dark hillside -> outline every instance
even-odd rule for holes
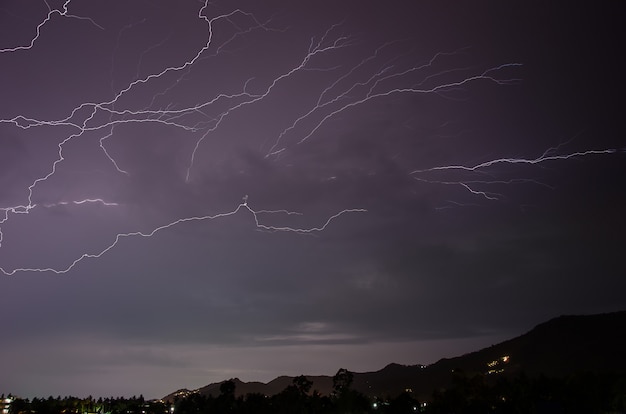
[[[611,373],[626,374],[626,311],[584,316],[561,316],[538,325],[526,334],[487,348],[450,359],[443,359],[429,366],[390,364],[377,372],[355,373],[352,388],[369,397],[396,396],[407,390],[417,398],[427,399],[431,397],[434,390],[446,388],[452,383],[454,377],[459,375],[469,377],[480,374],[490,383],[502,377],[514,378],[522,372],[531,377],[542,375],[555,378],[563,378],[571,374],[584,373],[604,374]],[[281,376],[267,383],[254,382],[246,383],[235,378],[236,396],[257,393],[274,396],[292,384],[293,377]],[[327,396],[332,390],[332,376],[307,376],[313,383],[311,390],[316,390]],[[206,395],[219,396],[220,383],[214,383],[194,391]],[[174,397],[174,393],[164,398],[168,400]]]

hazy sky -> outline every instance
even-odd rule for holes
[[[330,1],[66,1],[7,0],[0,4],[0,391],[24,396],[75,395],[160,397],[181,387],[195,388],[228,378],[268,381],[280,374],[334,374],[340,366],[357,372],[378,370],[389,363],[430,363],[487,346],[526,331],[542,321],[563,314],[595,313],[625,309],[626,143],[623,116],[624,37],[617,1],[581,6],[540,2]]]

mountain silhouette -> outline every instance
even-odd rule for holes
[[[626,311],[594,315],[560,316],[537,326],[525,334],[481,350],[452,358],[444,358],[431,365],[404,365],[393,363],[376,372],[354,373],[352,388],[369,397],[397,396],[406,390],[418,398],[429,399],[434,390],[445,388],[451,384],[455,375],[483,375],[487,381],[496,380],[501,377],[514,377],[521,374],[532,376],[543,375],[549,377],[562,378],[575,373],[588,372],[599,374],[610,373],[626,374]],[[234,378],[236,396],[256,393],[272,396],[280,392],[292,383],[294,377],[280,376],[267,383],[257,382],[244,382]],[[164,400],[169,401],[193,393],[218,396],[222,382],[213,383],[193,391],[183,389],[165,396]],[[332,376],[306,376],[313,384],[312,389],[326,396],[332,392]]]

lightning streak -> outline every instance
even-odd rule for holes
[[[95,22],[91,17],[79,16],[69,13],[68,8],[72,0],[66,0],[62,7],[62,10],[54,9],[51,8],[47,1],[44,1],[48,10],[46,17],[36,26],[35,35],[30,41],[28,45],[23,45],[5,48],[0,49],[0,53],[7,53],[28,50],[32,49],[37,41],[40,37],[42,28],[52,20],[55,15],[65,18],[69,18],[88,21],[93,25],[101,30],[105,30],[104,28]]]
[[[301,49],[288,54],[292,59],[277,65],[269,75],[242,77],[235,86],[229,85],[216,92],[199,92],[194,102],[179,102],[176,96],[184,85],[206,70],[205,65],[218,59],[250,35],[283,34],[288,30],[274,25],[273,18],[263,20],[240,8],[211,16],[208,1],[203,1],[195,17],[207,28],[203,45],[189,52],[185,59],[142,76],[148,53],[164,48],[170,37],[141,49],[131,78],[118,89],[114,89],[113,68],[123,33],[146,23],[146,19],[125,26],[119,31],[111,59],[111,94],[99,100],[81,102],[57,119],[46,119],[23,113],[0,119],[0,124],[26,132],[44,127],[61,129],[68,128],[71,132],[56,143],[56,156],[42,174],[23,187],[23,200],[0,207],[0,226],[7,224],[15,216],[27,216],[37,209],[59,206],[89,209],[94,203],[115,209],[125,205],[124,199],[106,199],[90,188],[79,198],[57,196],[54,202],[45,201],[43,188],[68,162],[68,149],[78,143],[86,145],[96,136],[97,151],[108,160],[111,174],[131,181],[135,167],[117,159],[122,151],[109,146],[112,141],[123,146],[122,126],[152,125],[175,130],[192,139],[180,145],[186,150],[181,173],[189,186],[194,182],[195,168],[203,164],[202,148],[209,138],[220,140],[220,132],[226,121],[252,107],[261,107],[272,99],[277,99],[292,87],[289,83],[300,77],[312,82],[317,89],[300,103],[295,116],[276,118],[276,134],[258,133],[258,145],[267,161],[279,165],[279,158],[288,157],[314,139],[330,139],[320,131],[342,115],[387,99],[416,95],[450,98],[452,92],[465,91],[487,83],[498,86],[510,86],[520,83],[519,77],[507,75],[520,69],[521,63],[511,62],[485,68],[472,68],[465,64],[450,64],[447,60],[461,58],[468,48],[437,52],[425,60],[405,51],[400,55],[392,49],[404,45],[402,40],[383,41],[361,53],[359,38],[343,33],[344,22],[332,24],[320,34],[309,36]],[[615,153],[613,149],[589,150],[565,153],[559,146],[550,148],[537,158],[501,157],[475,164],[442,165],[407,170],[405,174],[420,183],[460,186],[473,196],[490,201],[502,199],[504,194],[479,189],[483,186],[517,184],[550,185],[527,178],[498,178],[493,166],[521,164],[529,166],[590,156],[603,156]],[[68,273],[84,260],[101,258],[122,240],[130,238],[146,238],[184,223],[210,221],[242,213],[252,214],[256,230],[308,234],[321,233],[335,220],[347,214],[367,212],[365,208],[347,208],[318,220],[323,224],[312,227],[297,227],[265,224],[261,219],[263,214],[302,215],[286,209],[251,209],[246,196],[233,210],[213,215],[188,215],[174,219],[165,219],[150,231],[121,232],[111,236],[113,241],[95,252],[81,252],[66,266],[57,268],[20,266],[12,268],[0,265],[0,272],[6,275],[28,272]],[[38,40],[44,35],[44,27],[57,17],[82,20],[105,32],[105,28],[89,17],[69,13],[71,1],[66,0],[60,8],[53,9],[47,2],[48,14],[35,28],[35,34],[27,44],[0,48],[4,58],[13,53],[36,53]],[[442,172],[457,173],[462,177],[439,179],[432,176]],[[291,106],[296,94],[290,91],[285,106]],[[0,227],[0,247],[6,248],[6,241]],[[214,38],[220,29],[224,30],[221,43]],[[448,200],[449,206],[463,206],[468,204]],[[132,105],[126,102],[131,98],[136,98]],[[220,80],[208,79],[221,86]],[[359,56],[346,61],[345,56]],[[143,94],[151,87],[147,99]]]
[[[240,204],[232,211],[213,215],[197,216],[181,218],[163,225],[159,226],[148,232],[137,231],[117,234],[113,242],[97,253],[84,253],[70,263],[67,267],[59,269],[51,268],[18,268],[10,270],[0,267],[0,272],[6,275],[12,275],[23,272],[51,272],[57,274],[63,274],[69,272],[79,263],[87,259],[95,259],[100,258],[116,246],[122,239],[138,237],[151,237],[164,230],[183,223],[209,221],[234,215],[243,210],[252,214],[257,228],[261,230],[273,231],[290,232],[305,234],[323,231],[334,220],[342,215],[349,213],[366,212],[366,209],[347,209],[333,215],[326,220],[321,226],[310,228],[294,228],[285,226],[279,227],[269,225],[265,225],[260,222],[258,216],[262,212],[268,212],[263,210],[255,211],[245,201]],[[88,202],[102,201],[100,200],[83,200],[75,204],[82,204]],[[298,214],[288,212],[288,214]]]
[[[605,149],[601,150],[590,150],[574,152],[566,154],[550,155],[549,150],[540,156],[535,158],[500,158],[491,160],[471,166],[459,165],[452,165],[438,166],[425,169],[421,169],[412,171],[411,174],[416,174],[435,171],[458,170],[476,172],[498,164],[526,164],[533,165],[543,163],[550,161],[563,160],[567,160],[573,158],[594,155],[613,154],[618,151],[614,149]]]
[[[439,53],[430,60],[429,64],[416,67],[404,71],[391,76],[381,76],[387,71],[387,67],[370,78],[365,84],[373,83],[364,97],[352,101],[342,105],[338,108],[330,111],[322,117],[309,132],[298,140],[296,144],[302,144],[310,138],[328,121],[339,114],[353,108],[366,104],[371,101],[395,95],[408,94],[429,94],[440,93],[444,91],[463,86],[476,81],[489,81],[499,85],[509,85],[518,81],[518,79],[501,79],[489,74],[504,68],[522,66],[518,63],[514,63],[504,64],[487,70],[480,74],[463,78],[453,82],[438,84],[430,88],[419,88],[413,87],[395,88],[375,93],[372,92],[378,83],[396,76],[401,76],[429,66],[440,56],[450,54],[448,53]],[[280,134],[275,144],[266,156],[271,156],[280,153],[287,148],[275,149],[279,141],[287,131],[294,128],[295,123]],[[353,89],[356,85],[348,91],[344,93],[335,99],[324,104],[319,104],[305,115],[305,117],[313,113],[317,110],[331,103],[335,103]],[[430,78],[449,73],[449,71],[443,71],[427,77]]]
[[[501,199],[504,195],[476,189],[474,185],[487,185],[521,183],[530,183],[546,187],[550,189],[555,189],[548,184],[531,179],[489,180],[483,180],[461,179],[454,181],[447,180],[429,179],[419,177],[420,174],[449,171],[452,172],[466,172],[483,174],[488,174],[488,169],[497,165],[503,164],[516,165],[514,164],[527,165],[535,165],[545,163],[552,161],[562,161],[574,158],[585,157],[595,155],[606,155],[618,152],[613,149],[579,151],[565,154],[553,154],[561,145],[548,149],[541,156],[534,158],[499,158],[468,166],[464,165],[446,165],[411,171],[410,174],[415,180],[433,184],[458,185],[470,192],[471,194],[483,197],[488,200],[492,201]]]

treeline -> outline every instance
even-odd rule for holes
[[[329,396],[323,396],[314,391],[310,392],[312,383],[303,376],[296,377],[291,385],[280,393],[271,397],[253,394],[238,398],[234,398],[234,383],[228,381],[223,383],[218,398],[194,394],[176,403],[175,408],[176,414],[225,413],[293,413],[320,414],[324,413],[403,414],[415,413],[440,414],[528,413],[573,414],[626,414],[626,374],[616,374],[578,373],[565,378],[529,377],[523,374],[513,378],[480,374],[467,374],[456,370],[448,387],[436,390],[428,401],[419,401],[408,391],[394,397],[372,399],[351,388],[352,373],[341,369],[333,379],[333,393]]]
[[[560,413],[587,414],[626,413],[626,374],[581,372],[562,378],[550,378],[545,376],[531,377],[521,374],[514,378],[498,377],[494,380],[490,376],[480,375],[467,375],[462,372],[456,372],[453,377],[451,386],[444,390],[435,391],[426,412],[438,414],[449,413]]]
[[[143,396],[127,398],[121,397],[100,398],[96,399],[91,396],[83,398],[68,396],[62,398],[59,396],[55,398],[51,396],[47,398],[34,398],[31,400],[13,397],[9,406],[9,414],[82,414],[86,413],[135,414],[163,414],[167,413],[171,414],[171,405],[161,401],[145,401]]]
[[[235,383],[231,380],[223,382],[220,386],[220,394],[216,397],[194,393],[182,399],[175,401],[174,410],[176,414],[222,413],[245,414],[275,414],[344,413],[363,413],[370,412],[372,405],[371,400],[364,395],[352,389],[353,374],[345,369],[340,369],[333,378],[333,391],[330,396],[322,395],[315,390],[311,391],[313,383],[303,375],[294,378],[291,384],[278,394],[271,396],[254,393],[243,396],[235,397]]]
[[[243,414],[313,414],[356,413],[397,414],[421,412],[434,414],[471,413],[583,413],[587,414],[626,413],[626,374],[606,374],[580,373],[563,378],[529,377],[522,374],[512,379],[479,374],[466,374],[455,370],[450,386],[435,391],[429,401],[419,401],[410,393],[406,392],[394,397],[372,399],[351,388],[353,373],[341,368],[333,378],[333,392],[329,395],[322,395],[315,390],[311,390],[313,383],[304,376],[294,377],[292,384],[276,395],[249,394],[235,397],[235,382],[231,380],[223,382],[220,386],[220,394],[215,396],[193,393],[173,401],[145,401],[143,397],[95,399],[91,397],[84,399],[69,397],[26,400],[14,399],[10,406],[10,414],[82,414],[86,413],[115,414],[201,414],[220,413]]]

